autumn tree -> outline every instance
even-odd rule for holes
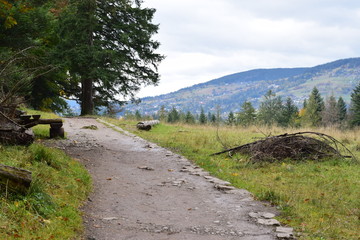
[[[153,24],[152,20],[155,10],[150,8],[143,8],[139,0],[73,0],[66,10],[60,16],[59,36],[62,42],[59,41],[58,58],[64,60],[75,89],[69,89],[68,93],[81,101],[81,115],[92,114],[95,106],[107,106],[108,102],[113,101],[121,103],[121,99],[133,98],[142,85],[155,84],[160,80],[157,71],[157,66],[164,57],[154,52],[159,46],[158,42],[153,40],[152,36],[157,33],[158,25]]]

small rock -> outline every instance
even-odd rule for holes
[[[255,218],[259,218],[260,216],[260,214],[255,212],[250,212],[249,215],[250,217]]]
[[[266,213],[261,213],[261,216],[266,219],[271,219],[275,217],[276,215],[272,213],[268,213],[264,212]]]
[[[111,221],[112,220],[116,220],[119,218],[115,217],[106,217],[108,218],[103,218],[103,220]]]
[[[276,230],[276,232],[281,233],[292,233],[293,232],[293,228],[287,227],[277,227]]]
[[[216,184],[215,183],[214,187],[219,190],[224,190],[225,191],[229,190],[233,190],[236,188],[232,186],[231,186]]]
[[[280,222],[278,220],[274,219],[264,219],[261,218],[257,219],[257,221],[259,224],[271,226],[280,226]]]
[[[144,170],[152,171],[155,169],[147,166],[138,166],[138,168]]]
[[[277,238],[282,239],[293,239],[294,237],[292,233],[278,233],[277,236]]]

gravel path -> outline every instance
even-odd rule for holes
[[[64,125],[68,139],[59,142],[60,147],[72,156],[81,160],[92,175],[94,183],[94,191],[84,209],[84,218],[86,229],[84,239],[93,240],[126,240],[220,240],[234,239],[251,240],[259,240],[276,239],[276,227],[257,223],[276,224],[271,213],[276,213],[275,209],[267,207],[263,203],[253,200],[250,194],[244,190],[234,189],[225,182],[211,177],[201,169],[195,166],[185,158],[140,138],[127,133],[121,133],[96,121],[95,119],[72,118],[66,120]],[[82,128],[91,125],[98,126],[97,130]]]

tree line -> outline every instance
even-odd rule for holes
[[[0,0],[0,104],[10,94],[23,98],[32,107],[36,109],[62,112],[67,109],[66,99],[76,100],[81,106],[81,115],[93,114],[95,109],[102,107],[109,107],[109,103],[121,103],[130,99],[135,100],[135,94],[141,86],[155,84],[159,81],[157,66],[164,57],[156,52],[160,44],[151,37],[158,32],[158,25],[151,23],[156,9],[142,7],[142,0],[13,0]]]
[[[203,108],[200,109],[200,114],[194,114],[189,111],[182,111],[174,107],[170,110],[166,110],[164,105],[154,116],[141,116],[141,112],[137,111],[133,114],[129,112],[125,114],[125,118],[138,120],[154,118],[163,122],[174,123],[197,124],[226,124],[231,126],[239,125],[243,126],[260,125],[287,127],[310,127],[331,126],[345,128],[360,126],[360,83],[353,91],[351,95],[351,102],[348,107],[342,97],[337,98],[332,94],[324,99],[316,87],[314,87],[308,97],[304,101],[300,109],[289,96],[284,101],[281,96],[276,96],[275,92],[269,90],[263,97],[257,110],[250,101],[246,101],[241,104],[240,111],[235,112],[231,111],[226,117],[222,117],[220,105],[215,112],[205,113]]]

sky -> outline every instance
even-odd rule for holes
[[[254,69],[264,68],[310,67],[341,59],[355,57],[360,57],[360,0],[355,0],[144,0],[143,6],[157,9],[152,23],[159,24],[159,33],[152,38],[162,43],[157,52],[166,56],[159,66],[159,72],[161,76],[158,86],[149,86],[142,89],[137,95],[139,97],[154,96],[171,92],[196,84],[209,81],[226,75]]]

